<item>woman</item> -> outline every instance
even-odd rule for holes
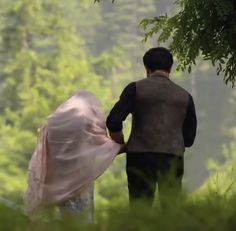
[[[51,115],[47,119],[46,123],[40,130],[38,143],[29,165],[29,171],[28,188],[24,198],[26,205],[26,211],[31,216],[37,214],[38,211],[51,205],[58,205],[62,210],[66,210],[72,213],[76,213],[86,211],[91,220],[93,208],[93,186],[94,180],[104,172],[109,166],[121,148],[121,146],[107,137],[105,122],[99,103],[94,95],[86,91],[81,91],[74,94]]]

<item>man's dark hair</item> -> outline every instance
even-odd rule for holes
[[[144,65],[146,68],[152,70],[150,71],[161,70],[170,71],[171,68],[173,64],[173,57],[169,50],[163,47],[155,47],[157,48],[152,48],[146,52],[143,58],[143,61]]]

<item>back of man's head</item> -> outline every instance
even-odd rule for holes
[[[155,47],[157,48],[152,48],[146,52],[143,58],[143,61],[145,68],[153,72],[157,70],[161,70],[165,71],[170,72],[171,68],[173,64],[173,57],[169,50],[163,47]]]

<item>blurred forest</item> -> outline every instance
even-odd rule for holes
[[[57,0],[0,0],[0,21],[0,123],[0,195],[6,197],[21,197],[22,193],[26,189],[27,166],[37,141],[37,130],[44,122],[47,116],[51,113],[73,92],[82,89],[86,89],[92,91],[102,103],[105,115],[107,115],[112,106],[118,98],[124,86],[130,82],[146,77],[142,62],[142,57],[145,51],[152,46],[163,45],[169,45],[158,42],[153,39],[143,43],[144,33],[139,26],[139,22],[145,18],[150,18],[168,12],[173,15],[176,10],[172,0],[159,1],[151,0],[142,0],[132,1],[120,0],[112,4],[109,0],[94,4],[91,0],[69,0],[65,1]],[[186,151],[185,160],[185,183],[187,191],[195,191],[202,186],[211,174],[220,169],[231,169],[231,160],[236,158],[236,148],[234,144],[236,137],[236,123],[235,119],[236,107],[236,91],[223,83],[222,78],[216,75],[216,70],[207,62],[199,59],[196,66],[190,74],[174,70],[172,74],[173,80],[190,91],[194,98],[198,117],[198,133],[194,147]],[[109,205],[110,201],[119,204],[121,200],[127,199],[127,186],[125,172],[125,155],[118,157],[113,165],[98,181],[96,185],[96,205]],[[125,126],[128,138],[130,125],[128,120]]]

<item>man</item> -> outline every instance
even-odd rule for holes
[[[192,146],[195,138],[197,123],[194,104],[192,96],[185,90],[170,80],[169,77],[173,63],[173,58],[171,53],[165,47],[151,48],[143,57],[143,61],[147,74],[147,78],[129,84],[123,91],[120,98],[111,111],[107,119],[107,125],[111,138],[118,143],[123,144],[124,140],[122,129],[122,123],[131,112],[132,114],[132,128],[130,137],[126,146],[127,158],[127,163],[126,167],[128,182],[130,204],[138,199],[147,198],[149,203],[153,202],[157,182],[158,183],[159,195],[162,205],[171,197],[177,198],[181,190],[181,184],[184,171],[184,162],[183,155],[186,147]]]

